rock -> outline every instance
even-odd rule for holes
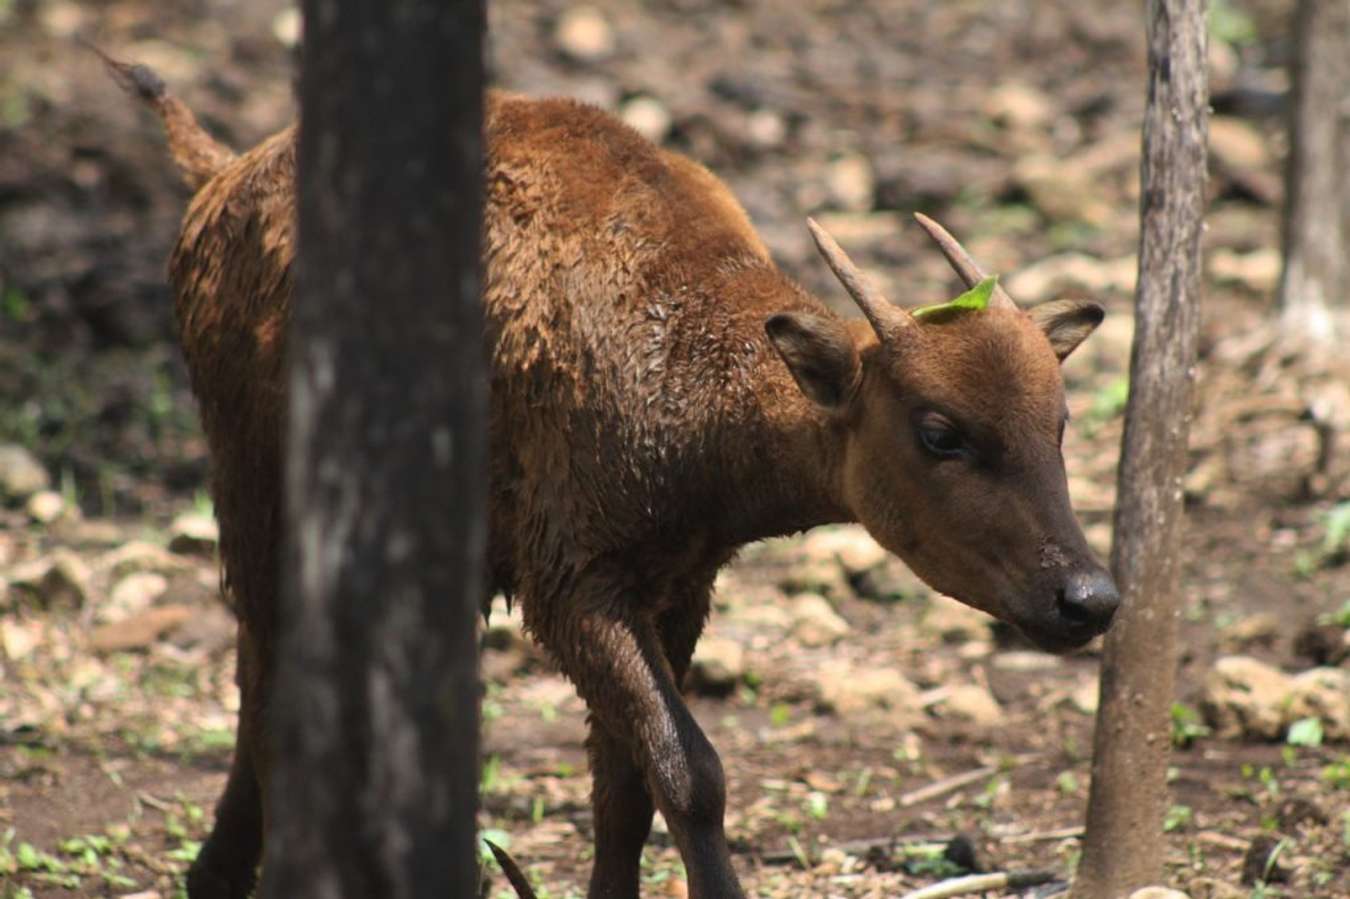
[[[273,18],[271,26],[272,34],[284,47],[293,48],[300,43],[303,33],[303,21],[299,8],[294,6],[288,6],[281,11]]]
[[[787,137],[788,129],[782,117],[772,110],[760,109],[751,113],[746,120],[746,133],[751,142],[761,149],[773,149],[781,146]]]
[[[672,116],[660,101],[648,96],[638,96],[626,102],[620,110],[620,116],[624,122],[648,139],[658,144],[662,142],[668,134],[672,125]]]
[[[0,649],[10,661],[17,662],[28,656],[34,648],[42,642],[41,624],[36,621],[22,622],[6,617],[0,617]]]
[[[791,635],[805,647],[817,647],[831,644],[848,633],[849,624],[834,611],[827,600],[818,594],[804,593],[796,596],[791,600],[790,613],[792,618]]]
[[[1077,686],[1070,695],[1070,701],[1074,708],[1087,715],[1095,715],[1099,707],[1100,687],[1096,678],[1084,681]]]
[[[991,618],[987,615],[946,596],[934,596],[921,622],[922,629],[938,636],[946,643],[962,643],[989,639]]]
[[[852,591],[842,566],[838,561],[831,558],[808,556],[793,564],[782,574],[778,586],[785,592],[790,594],[807,592],[818,593],[826,597],[839,598],[850,595]]]
[[[1068,165],[1061,160],[1046,156],[1025,156],[1014,165],[1012,176],[1014,181],[1026,194],[1031,203],[1048,218],[1055,221],[1075,221],[1100,225],[1108,221],[1114,212],[1112,206],[1104,197],[1099,183],[1079,167]]]
[[[1210,254],[1208,267],[1211,276],[1218,282],[1237,283],[1255,293],[1269,294],[1276,288],[1282,265],[1282,257],[1277,249],[1268,247],[1246,252],[1240,252],[1227,248],[1217,248]]]
[[[98,557],[93,564],[97,571],[106,573],[113,582],[135,572],[156,572],[167,576],[189,569],[193,564],[157,545],[142,541],[131,541]]]
[[[1137,261],[1133,255],[1105,260],[1079,253],[1070,252],[1050,256],[1021,270],[1007,279],[1007,290],[1024,302],[1031,303],[1052,299],[1063,294],[1079,291],[1097,295],[1112,291],[1124,294],[1133,293],[1137,277]]]
[[[688,682],[691,689],[705,695],[722,696],[730,693],[742,679],[746,672],[743,647],[737,641],[721,637],[706,637],[697,644],[692,660]]]
[[[600,61],[613,54],[615,47],[615,36],[609,22],[599,10],[590,6],[577,6],[569,9],[560,16],[554,34],[555,42],[563,54],[579,62],[590,63]]]
[[[1286,720],[1285,702],[1292,686],[1291,677],[1273,667],[1248,656],[1226,656],[1217,660],[1205,678],[1201,706],[1206,718],[1220,738],[1230,738],[1247,736],[1274,740],[1281,735]]]
[[[837,208],[854,212],[869,212],[873,206],[875,191],[875,177],[871,166],[867,159],[860,155],[846,155],[829,163],[825,175],[825,184],[831,204]]]
[[[1221,629],[1218,635],[1219,643],[1222,651],[1231,653],[1257,646],[1271,647],[1280,634],[1281,621],[1272,613],[1265,612],[1249,616],[1238,620]]]
[[[886,562],[890,556],[860,525],[815,529],[802,542],[802,550],[809,558],[837,562],[849,576],[857,576]]]
[[[46,609],[59,607],[77,609],[84,606],[88,598],[91,573],[88,565],[76,554],[66,549],[57,549],[51,555],[26,563],[11,570],[10,577],[12,588],[31,596]]]
[[[69,511],[61,494],[51,490],[41,490],[31,495],[25,504],[25,511],[33,521],[45,525],[53,523]]]
[[[1287,697],[1287,722],[1304,718],[1315,717],[1321,720],[1325,738],[1332,741],[1350,740],[1350,670],[1338,668],[1321,667],[1302,672],[1292,678]]]
[[[1024,82],[1007,81],[995,88],[988,96],[984,105],[984,112],[994,121],[1016,130],[1028,130],[1043,127],[1055,117],[1055,104],[1040,90]]]
[[[830,661],[817,670],[814,679],[818,707],[823,711],[849,716],[882,710],[894,711],[905,722],[916,721],[919,705],[919,689],[893,669],[885,668],[858,669],[846,662]]]
[[[975,684],[965,684],[951,687],[941,701],[933,709],[939,717],[970,722],[981,727],[993,727],[1002,723],[1004,715],[1000,705],[990,692],[985,688]]]
[[[1209,150],[1215,161],[1225,166],[1242,169],[1267,169],[1274,167],[1274,159],[1266,140],[1256,128],[1242,119],[1226,116],[1211,116],[1209,123]]]
[[[154,572],[139,572],[130,574],[116,582],[110,592],[108,601],[99,611],[101,620],[112,621],[128,618],[139,614],[151,606],[167,592],[168,580],[164,575]]]
[[[25,448],[16,444],[0,445],[0,499],[23,500],[36,493],[47,489],[50,485],[50,479],[46,470],[34,455]]]
[[[91,649],[103,653],[144,649],[153,643],[164,633],[189,621],[195,613],[191,608],[181,605],[165,605],[147,609],[140,613],[126,619],[102,626],[93,633],[90,639]]]
[[[1137,890],[1131,893],[1128,899],[1191,899],[1187,894],[1177,890],[1161,886],[1149,886]]]
[[[218,526],[213,516],[196,512],[186,512],[176,517],[171,524],[169,530],[170,538],[168,546],[171,551],[184,555],[210,555],[214,552],[219,539]]]

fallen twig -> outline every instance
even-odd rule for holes
[[[996,766],[983,766],[979,768],[948,777],[902,795],[898,800],[899,806],[906,807],[941,796],[993,775],[999,770]]]
[[[837,849],[850,856],[865,857],[875,852],[881,851],[888,855],[906,855],[930,853],[941,853],[950,842],[950,838],[921,836],[907,841],[902,837],[887,837],[865,838],[830,844],[828,848]],[[790,847],[784,849],[767,851],[756,855],[760,863],[768,865],[779,864],[788,864],[799,860],[798,853]]]
[[[1084,826],[1074,826],[1051,830],[1012,835],[1002,838],[1000,842],[1007,843],[1022,843],[1055,840],[1081,837],[1084,833]]]
[[[942,899],[994,890],[1017,889],[1041,885],[1055,880],[1057,873],[1048,871],[1024,871],[971,875],[954,878],[937,883],[906,894],[902,899]]]

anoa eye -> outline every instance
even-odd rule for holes
[[[968,447],[964,437],[958,428],[945,417],[931,413],[923,416],[915,423],[916,433],[920,444],[929,454],[941,459],[949,459],[963,457],[968,453]]]

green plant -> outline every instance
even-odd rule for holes
[[[1299,720],[1290,725],[1286,738],[1288,746],[1318,747],[1322,745],[1324,734],[1322,722],[1318,717],[1307,717]]]
[[[1175,804],[1170,806],[1165,814],[1163,828],[1165,832],[1171,832],[1189,827],[1193,820],[1193,810],[1187,805]]]
[[[1197,739],[1208,736],[1212,730],[1204,724],[1198,711],[1181,703],[1173,703],[1170,710],[1171,726],[1171,739],[1173,747],[1184,748],[1189,746]]]

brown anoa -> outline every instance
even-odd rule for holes
[[[1022,312],[999,290],[986,308],[919,317],[881,298],[823,230],[810,226],[823,254],[866,315],[846,322],[780,272],[740,206],[718,179],[695,162],[661,149],[599,109],[572,101],[491,94],[486,104],[484,337],[491,361],[490,586],[520,601],[527,629],[555,658],[590,708],[595,844],[591,899],[638,896],[640,852],[659,807],[681,852],[694,899],[741,896],[723,829],[725,787],[721,761],[681,699],[680,686],[707,615],[715,573],[747,542],[834,522],[858,522],[935,588],[1011,623],[1047,650],[1075,649],[1106,629],[1119,600],[1112,580],[1090,553],[1070,506],[1060,445],[1067,415],[1059,363],[1101,322],[1101,307],[1062,301]],[[114,72],[162,114],[175,164],[196,188],[170,263],[179,332],[213,458],[213,489],[226,583],[239,619],[239,678],[243,694],[236,754],[212,833],[188,876],[192,899],[241,899],[254,884],[261,848],[269,750],[262,732],[273,667],[282,520],[281,460],[286,402],[284,346],[293,286],[295,133],[288,129],[238,157],[211,139],[150,71],[113,63]],[[968,285],[983,275],[945,230],[923,221]]]

